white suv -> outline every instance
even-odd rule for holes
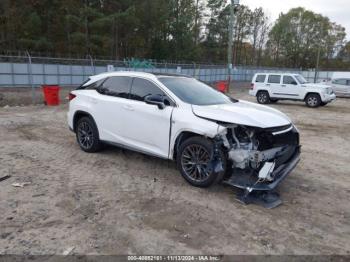
[[[308,83],[301,75],[297,74],[259,73],[254,75],[251,85],[250,95],[257,97],[257,102],[263,104],[274,103],[280,100],[290,100],[305,101],[307,106],[312,107],[324,106],[337,98],[331,87],[321,84],[316,84]]]
[[[68,123],[71,130],[75,132],[77,141],[82,150],[89,152],[97,152],[104,143],[119,146],[166,159],[176,160],[178,168],[185,179],[194,186],[205,187],[217,182],[223,181],[227,184],[249,190],[272,190],[298,164],[300,152],[299,135],[297,130],[286,115],[272,108],[231,98],[213,89],[209,86],[191,77],[174,75],[160,75],[137,72],[112,72],[93,76],[79,88],[71,92],[68,116]]]

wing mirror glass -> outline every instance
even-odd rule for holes
[[[161,95],[149,95],[145,97],[145,101],[147,104],[156,105],[157,105],[159,109],[164,109],[166,106],[164,102],[164,97]]]
[[[293,85],[297,85],[299,84],[295,81],[292,81],[291,84]]]

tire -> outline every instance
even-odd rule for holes
[[[320,96],[317,94],[310,94],[306,96],[305,101],[305,102],[308,107],[315,108],[320,106],[322,101],[321,100]]]
[[[221,156],[223,168],[224,170],[218,173],[213,172],[213,171],[209,173],[204,170],[206,168],[211,156],[213,148],[213,142],[203,137],[196,136],[190,138],[186,140],[180,145],[176,160],[177,162],[177,166],[181,174],[187,182],[196,187],[208,187],[215,183],[220,182],[225,174],[226,168],[226,159],[225,155],[223,151],[220,152]]]
[[[270,102],[273,103],[277,103],[278,101],[278,99],[274,99],[270,98]]]
[[[270,99],[269,95],[267,91],[259,91],[257,94],[257,102],[260,104],[269,104],[271,102]]]
[[[320,106],[325,106],[329,103],[322,102],[321,101]]]
[[[92,119],[91,117],[82,117],[77,121],[76,130],[76,136],[77,142],[82,150],[89,153],[93,153],[98,151],[101,149],[102,145],[101,141],[99,139],[99,135],[97,127],[95,123]]]

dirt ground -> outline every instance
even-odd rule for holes
[[[176,169],[174,163],[125,150],[110,147],[98,154],[87,154],[80,150],[73,134],[67,129],[66,118],[67,105],[49,108],[42,105],[34,106],[0,108],[0,176],[11,175],[9,179],[0,182],[0,254],[61,254],[68,248],[74,248],[72,254],[337,254],[350,255],[350,99],[340,99],[329,105],[315,109],[308,108],[302,103],[280,102],[272,106],[289,115],[301,132],[302,159],[298,166],[279,188],[284,204],[271,210],[252,205],[245,206],[235,201],[235,190],[219,185],[206,189],[193,188],[184,180]],[[234,90],[235,97],[255,101],[247,93],[247,89]],[[11,186],[16,182],[31,182],[22,188]]]

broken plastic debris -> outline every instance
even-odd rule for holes
[[[31,184],[31,182],[25,182],[21,183],[15,182],[17,183],[13,183],[12,186],[17,187],[22,187],[22,188],[27,185]]]
[[[75,248],[74,246],[72,247],[70,247],[66,249],[63,253],[64,256],[66,256],[70,254]]]

